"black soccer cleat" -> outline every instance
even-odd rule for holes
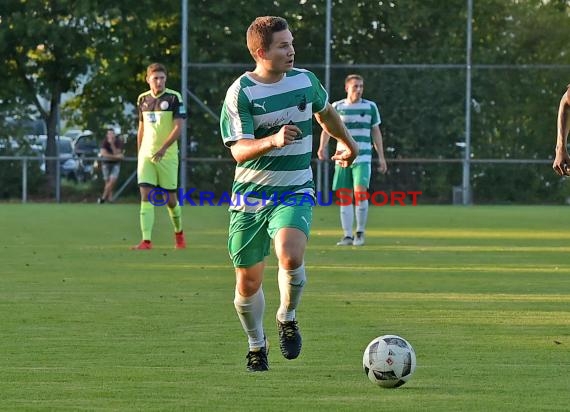
[[[268,345],[266,340],[265,347],[259,349],[254,351],[249,351],[246,357],[247,361],[247,370],[251,372],[261,372],[269,370],[268,361]]]
[[[286,359],[294,359],[298,357],[300,353],[302,345],[302,338],[299,331],[297,320],[281,322],[277,320],[279,335],[279,339],[281,352]]]

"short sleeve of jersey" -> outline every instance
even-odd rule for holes
[[[176,91],[170,89],[166,89],[164,93],[155,99],[165,99],[169,102],[170,108],[169,110],[172,111],[172,118],[186,119],[187,113],[181,94]],[[137,104],[138,117],[139,121],[143,121],[143,115],[142,102],[146,97],[148,100],[148,92],[138,95]]]
[[[143,118],[141,105],[141,101],[143,97],[143,94],[142,94],[138,96],[137,101],[137,111],[138,119],[141,123],[143,120]]]
[[[241,139],[254,139],[254,128],[253,115],[250,108],[251,103],[245,94],[239,78],[228,90],[224,101],[220,117],[220,130],[224,145],[228,147],[233,143]]]
[[[181,96],[179,93],[174,93],[174,97],[172,101],[173,118],[186,119],[187,115],[187,112]]]
[[[315,94],[313,102],[313,112],[316,113],[320,112],[325,109],[328,101],[328,94],[323,86],[316,76],[312,72],[308,71],[306,73],[310,80]]]
[[[371,102],[371,125],[372,127],[380,124],[381,123],[381,119],[378,107],[377,106],[374,102]]]

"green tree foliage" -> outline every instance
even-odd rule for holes
[[[47,154],[52,156],[56,153],[55,138],[58,121],[60,101],[63,93],[76,91],[81,76],[87,72],[91,63],[89,51],[92,45],[92,37],[103,22],[99,22],[90,11],[89,1],[65,1],[29,0],[23,1],[9,0],[3,2],[1,19],[0,50],[6,69],[5,75],[13,81],[10,91],[19,93],[17,97],[9,97],[10,100],[26,105],[33,105],[46,125],[48,137],[47,146]],[[55,162],[48,162],[48,173],[54,170]]]
[[[138,94],[147,88],[145,81],[145,70],[147,65],[155,61],[163,62],[170,71],[168,86],[177,89],[180,82],[180,74],[178,68],[180,64],[180,10],[178,2],[165,2],[158,8],[156,2],[145,0],[114,2],[104,6],[105,30],[99,33],[99,37],[93,39],[92,49],[92,63],[82,85],[81,93],[65,104],[65,111],[73,123],[80,124],[102,136],[107,125],[115,124],[132,136],[136,126],[134,107]]]
[[[144,67],[152,61],[162,61],[170,70],[168,87],[180,89],[181,9],[179,0],[158,3],[147,0],[113,2],[109,0],[5,0],[0,13],[0,54],[6,63],[8,76],[13,80],[0,94],[0,108],[36,106],[54,135],[55,108],[63,92],[76,92],[76,97],[65,104],[63,117],[71,123],[97,130],[112,122],[125,130],[136,130],[135,97],[145,88]],[[365,96],[379,103],[383,119],[382,127],[389,156],[395,159],[416,158],[463,158],[463,151],[456,143],[465,141],[466,50],[467,0],[411,0],[398,2],[332,0],[332,19],[330,100],[344,97],[343,78],[354,71],[365,76]],[[569,80],[566,75],[570,59],[565,47],[570,36],[567,0],[473,0],[471,136],[473,158],[549,158],[552,154],[557,103]],[[257,15],[281,15],[288,19],[295,37],[296,65],[313,70],[324,81],[326,2],[305,0],[225,1],[189,0],[189,89],[194,97],[186,96],[191,118],[188,123],[190,142],[199,149],[191,155],[229,159],[229,153],[220,142],[217,117],[227,88],[236,77],[255,66],[245,44],[245,32],[250,21]],[[498,193],[506,193],[522,181],[528,183],[505,198],[529,201],[554,197],[561,180],[538,167],[509,174],[509,167],[492,167],[476,164],[473,168],[474,199],[491,200]],[[387,179],[374,183],[385,188],[423,189],[435,201],[449,201],[451,185],[461,184],[460,163],[450,165],[394,164]],[[200,182],[221,187],[231,176],[231,167],[192,165],[190,180],[198,175]]]
[[[558,102],[568,83],[567,67],[547,67],[543,65],[570,65],[570,57],[566,52],[566,46],[570,33],[568,29],[568,5],[562,6],[562,2],[546,2],[535,0],[522,2],[495,0],[476,1],[474,13],[474,36],[473,61],[480,66],[473,71],[473,98],[476,103],[472,117],[473,153],[476,158],[521,158],[544,159],[552,156],[556,133],[556,117]],[[548,166],[544,168],[521,166],[506,167],[476,166],[473,178],[473,185],[481,200],[492,201],[498,183],[507,200],[515,201],[519,199],[554,201],[557,191],[552,189],[560,185],[561,180],[553,174]],[[504,65],[495,67],[485,65]]]

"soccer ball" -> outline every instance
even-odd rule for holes
[[[383,335],[372,340],[365,349],[363,359],[363,368],[370,381],[384,388],[397,388],[407,382],[412,376],[416,367],[416,357],[415,352],[410,343],[400,336],[394,335]]]

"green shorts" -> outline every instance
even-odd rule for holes
[[[369,188],[371,173],[371,164],[368,162],[362,162],[351,165],[350,167],[344,168],[338,165],[335,165],[335,171],[333,179],[333,191],[340,189],[348,189],[352,190],[357,186],[362,186]]]
[[[304,232],[308,239],[312,220],[312,206],[305,203],[293,206],[287,206],[282,204],[272,207],[267,207],[255,213],[250,213],[235,211],[230,211],[230,220],[228,246],[229,254],[235,267],[250,267],[264,260],[269,255],[271,242],[280,228],[296,228]]]
[[[166,190],[172,191],[178,189],[178,159],[174,158],[168,159],[164,158],[158,162],[152,162],[150,158],[146,157],[139,157],[137,167],[137,181],[139,185],[150,185],[160,187]]]

